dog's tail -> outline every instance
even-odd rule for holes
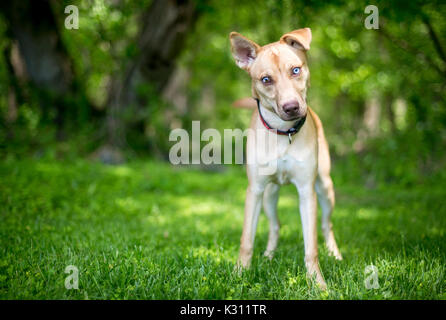
[[[236,108],[247,109],[253,109],[257,107],[257,104],[253,97],[244,97],[233,102],[232,106]]]

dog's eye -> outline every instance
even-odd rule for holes
[[[292,69],[292,73],[295,75],[301,74],[300,73],[300,69],[301,71],[300,67],[296,67]]]
[[[271,78],[268,76],[264,76],[266,77],[261,78],[262,83],[267,84],[269,84],[271,82]]]

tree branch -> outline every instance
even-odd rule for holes
[[[434,45],[435,48],[438,54],[444,63],[446,63],[446,55],[442,47],[438,37],[435,31],[434,30],[432,25],[427,15],[423,14],[422,16],[422,20],[424,24],[425,24],[427,28],[432,41],[433,41]]]
[[[422,51],[418,50],[414,47],[409,44],[406,40],[402,39],[398,39],[389,34],[388,32],[384,30],[384,28],[380,26],[381,27],[377,30],[392,43],[401,49],[408,52],[417,57],[421,57],[424,61],[437,71],[441,76],[446,78],[446,70],[444,70],[439,66],[427,55]]]

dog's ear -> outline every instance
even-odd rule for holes
[[[231,32],[230,35],[231,48],[232,54],[235,60],[237,65],[241,68],[248,71],[250,67],[254,61],[260,48],[260,46],[236,32]]]
[[[293,31],[285,34],[280,38],[280,42],[285,43],[291,46],[296,49],[301,50],[307,51],[310,49],[310,45],[312,38],[311,28],[304,28],[302,29],[295,30]]]

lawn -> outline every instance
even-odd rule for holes
[[[444,187],[441,183],[408,188],[385,186],[369,189],[361,185],[337,183],[336,172],[334,176],[337,199],[333,220],[335,232],[344,260],[339,262],[328,256],[319,234],[319,252],[321,268],[329,288],[325,293],[307,283],[303,259],[303,244],[296,192],[292,186],[283,187],[279,204],[279,216],[281,221],[280,240],[276,256],[271,262],[262,256],[267,240],[267,221],[264,213],[260,217],[252,268],[240,275],[233,271],[238,252],[243,218],[244,194],[247,183],[243,167],[229,167],[222,172],[205,172],[152,161],[138,161],[119,166],[107,166],[82,160],[64,162],[30,159],[0,162],[0,299],[446,299],[445,267],[446,263],[446,208]],[[65,267],[75,265],[79,271],[79,289],[66,290],[65,285]],[[379,289],[367,289],[364,284],[367,265],[377,266]]]

